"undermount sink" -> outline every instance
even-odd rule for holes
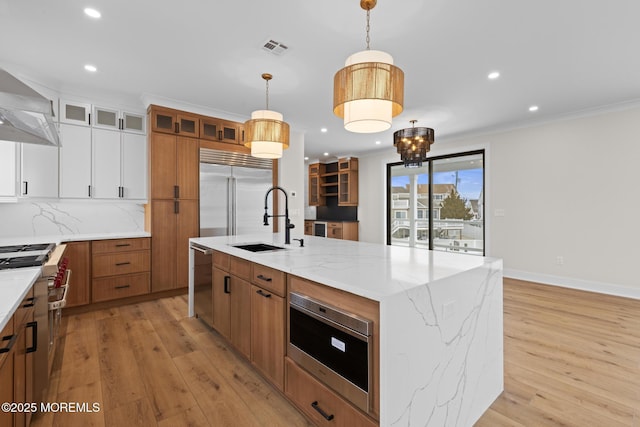
[[[252,243],[248,244],[242,244],[232,245],[233,247],[253,252],[259,252],[272,251],[283,250],[286,248],[263,243]]]

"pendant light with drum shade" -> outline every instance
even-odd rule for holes
[[[345,66],[334,75],[334,114],[344,119],[344,126],[347,131],[359,133],[372,133],[384,131],[391,127],[392,118],[401,113],[403,109],[404,73],[400,68],[393,65],[393,59],[391,55],[382,51],[370,50],[369,24],[370,18],[370,11],[377,4],[377,0],[360,0],[360,6],[367,12],[366,41],[366,50],[355,53],[347,58]]]
[[[399,130],[394,133],[394,145],[400,155],[405,167],[418,167],[422,166],[422,162],[427,160],[426,153],[430,151],[430,146],[434,143],[435,133],[432,128],[422,127],[415,127],[416,120],[411,120],[412,127]]]
[[[248,141],[244,145],[251,149],[251,155],[254,157],[270,159],[277,159],[282,157],[283,149],[289,148],[289,137],[290,133],[289,124],[283,121],[283,114],[269,110],[269,81],[274,77],[270,74],[264,72],[261,76],[266,82],[266,109],[253,111],[251,115],[251,119],[244,123],[245,137]]]

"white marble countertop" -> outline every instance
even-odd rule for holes
[[[201,245],[336,288],[378,301],[472,269],[491,264],[497,260],[491,258],[461,254],[350,241],[304,235],[304,247],[299,247],[299,242],[292,240],[291,245],[284,245],[284,233],[271,234],[194,238],[189,240]],[[252,252],[230,246],[236,244],[261,242],[286,247],[285,250],[269,252]]]
[[[0,330],[4,328],[31,287],[40,276],[41,268],[36,267],[31,268],[9,269],[0,271]]]
[[[101,240],[131,238],[150,237],[152,236],[149,232],[139,231],[134,232],[124,232],[102,233],[75,234],[55,235],[46,235],[23,237],[18,237],[0,238],[0,246],[5,245],[30,244],[43,243],[56,243],[56,244],[73,241]]]

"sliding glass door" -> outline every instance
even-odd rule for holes
[[[422,167],[406,169],[402,163],[387,164],[387,244],[461,253],[484,255],[484,151],[479,151],[432,158],[423,163]]]

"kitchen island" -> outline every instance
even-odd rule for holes
[[[204,247],[286,273],[290,277],[301,278],[377,302],[379,309],[379,361],[380,395],[379,422],[381,426],[472,426],[503,390],[502,260],[468,255],[305,236],[303,248],[297,244],[283,245],[284,236],[280,234],[234,236],[195,238],[190,241]],[[285,246],[285,250],[269,252],[250,252],[231,245],[257,242]],[[191,273],[189,295],[189,315],[194,316],[194,291]],[[193,272],[193,257],[191,253],[191,268]]]

